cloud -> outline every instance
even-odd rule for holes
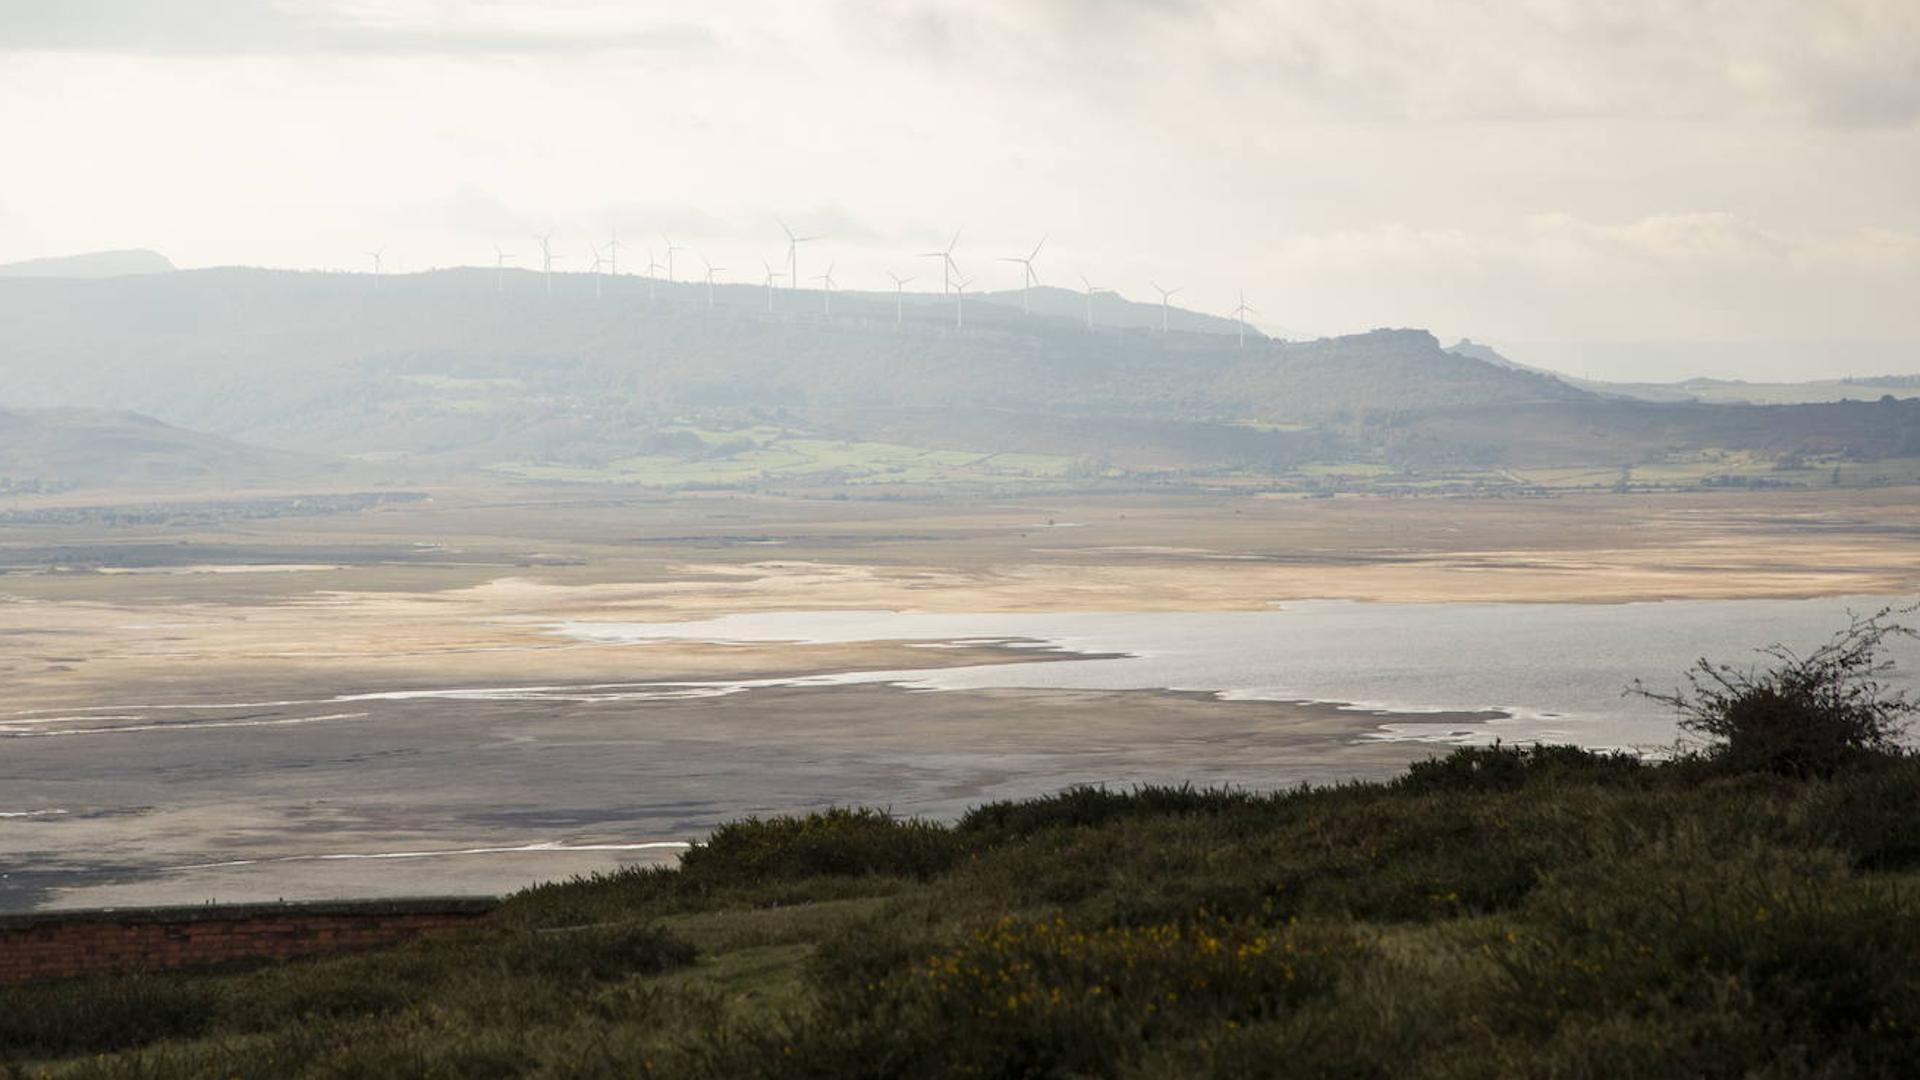
[[[874,48],[965,68],[1005,65],[1035,84],[1113,94],[1204,85],[1264,98],[1267,115],[1415,121],[1532,120],[1581,117],[1719,118],[1779,113],[1824,126],[1906,126],[1920,119],[1920,5],[1910,0],[1614,0],[1465,0],[1444,4],[1405,0],[1140,0],[895,0],[844,5],[841,24]]]
[[[115,0],[0,0],[0,52],[85,53],[201,57],[269,55],[533,55],[555,53],[704,50],[718,44],[714,31],[695,22],[638,20],[606,6],[577,3],[513,4],[466,2],[430,5],[420,0],[374,4],[359,0]]]

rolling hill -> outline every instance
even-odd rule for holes
[[[1318,461],[1398,468],[1503,468],[1521,464],[1628,464],[1723,450],[1780,457],[1920,455],[1920,416],[1875,404],[1776,407],[1644,402],[1595,393],[1547,373],[1444,348],[1425,330],[1393,329],[1299,343],[1239,334],[1235,323],[1185,311],[1158,333],[1159,306],[1098,296],[1091,330],[1080,294],[1036,288],[1023,314],[1019,292],[967,298],[849,292],[821,293],[571,275],[459,270],[400,276],[227,269],[93,280],[0,278],[0,407],[127,409],[229,439],[316,455],[493,470],[532,479],[704,484],[827,481],[1046,480],[1138,474],[1280,474]]]
[[[77,489],[132,488],[147,490],[227,490],[305,482],[346,472],[342,467],[284,451],[269,450],[174,427],[138,413],[64,408],[26,410],[0,409],[0,494],[46,493]]]

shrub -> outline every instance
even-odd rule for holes
[[[695,962],[696,947],[656,926],[629,926],[562,928],[535,931],[520,937],[514,946],[503,951],[510,970],[523,974],[535,974],[558,979],[600,981],[636,974],[655,974]]]
[[[840,1076],[924,1075],[1041,1076],[1115,1075],[1159,1043],[1279,1017],[1332,987],[1342,966],[1372,951],[1371,942],[1346,928],[1295,926],[1278,929],[1206,916],[1147,926],[1095,928],[1060,915],[1050,919],[1002,918],[872,981],[824,985],[820,1012],[781,1036],[782,1047],[759,1047],[757,1062],[735,1064],[753,1075]]]
[[[949,868],[959,856],[960,846],[952,831],[941,825],[921,820],[897,820],[879,809],[838,807],[807,815],[751,818],[722,825],[704,843],[687,850],[680,867],[688,878],[704,883],[750,882],[818,876],[892,875],[925,878]]]
[[[1764,771],[1797,777],[1826,776],[1868,758],[1899,753],[1897,738],[1920,703],[1886,686],[1879,677],[1892,666],[1885,652],[1889,639],[1920,636],[1894,619],[1918,608],[1884,609],[1868,617],[1857,616],[1828,642],[1804,657],[1781,644],[1761,650],[1773,663],[1763,668],[1739,668],[1702,658],[1686,673],[1687,687],[1667,693],[1653,691],[1637,682],[1628,691],[1669,706],[1679,714],[1681,729],[1708,742],[1703,754],[1711,763],[1732,772]]]
[[[1636,781],[1647,775],[1641,760],[1631,754],[1594,752],[1567,745],[1519,747],[1496,744],[1489,747],[1461,747],[1443,757],[1415,762],[1392,786],[1399,791],[1416,794],[1513,791],[1539,779],[1588,783],[1619,783]]]
[[[1026,800],[1006,800],[983,804],[968,811],[956,828],[962,836],[994,842],[1022,838],[1047,829],[1088,827],[1128,818],[1221,813],[1259,805],[1269,799],[1229,788],[1197,788],[1185,784],[1178,786],[1142,785],[1125,792],[1110,790],[1102,786],[1078,785],[1055,794]]]

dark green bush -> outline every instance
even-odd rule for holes
[[[919,820],[898,820],[878,809],[838,807],[807,815],[748,819],[723,825],[682,857],[681,871],[689,878],[700,883],[759,882],[821,876],[891,875],[924,878],[949,868],[961,854],[961,845],[951,830],[940,824]]]
[[[1047,829],[1088,827],[1128,818],[1200,814],[1217,814],[1270,804],[1272,798],[1229,788],[1196,788],[1190,785],[1171,786],[1141,785],[1126,791],[1113,791],[1102,786],[1078,785],[1055,794],[1031,799],[997,801],[972,808],[960,821],[956,830],[965,837],[990,843],[1026,837]]]
[[[1710,762],[1728,772],[1763,771],[1798,777],[1827,776],[1870,760],[1900,753],[1898,737],[1920,703],[1884,684],[1879,677],[1892,666],[1886,655],[1888,640],[1917,634],[1894,619],[1917,609],[1884,609],[1870,616],[1857,616],[1828,642],[1804,656],[1780,644],[1761,650],[1772,662],[1764,667],[1739,668],[1702,658],[1686,673],[1687,687],[1659,693],[1636,683],[1630,691],[1674,708],[1683,730],[1706,741],[1703,756]]]
[[[162,976],[130,976],[100,977],[0,989],[0,1062],[35,1057],[106,1052],[166,1038],[187,1038],[204,1032],[212,1021],[218,998],[208,987],[194,982]]]
[[[1597,783],[1630,783],[1642,781],[1647,774],[1640,759],[1631,754],[1594,752],[1566,744],[1525,747],[1496,744],[1488,747],[1461,747],[1444,756],[1416,762],[1392,785],[1396,790],[1415,794],[1512,791],[1536,782]]]
[[[510,970],[522,974],[535,974],[551,978],[599,981],[634,975],[655,974],[693,963],[697,956],[694,946],[656,926],[628,925],[546,929],[519,936],[512,945],[499,948]]]
[[[1804,810],[1811,841],[1847,852],[1859,868],[1874,870],[1902,870],[1920,866],[1920,758],[1904,757],[1875,768],[1858,770],[1837,777],[1812,789]]]

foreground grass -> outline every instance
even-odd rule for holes
[[[1920,761],[1888,752],[1820,778],[1732,772],[1693,761],[1662,765],[1565,749],[1460,751],[1389,783],[1268,794],[1153,788],[1123,793],[1088,789],[979,808],[951,827],[853,810],[727,825],[675,870],[636,870],[520,893],[476,933],[382,952],[242,971],[77,981],[0,991],[0,1053],[14,1076],[1073,1076],[1858,1076],[1910,1074],[1920,1041]]]

